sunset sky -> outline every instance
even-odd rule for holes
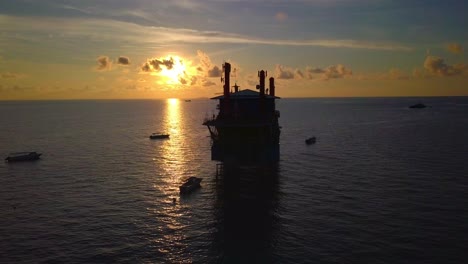
[[[413,96],[468,95],[468,66],[465,60],[465,50],[468,45],[468,2],[460,0],[413,0],[409,1],[389,0],[139,0],[14,0],[0,1],[0,100],[35,99],[117,99],[188,98],[211,97],[222,91],[220,79],[222,63],[226,61],[233,65],[232,82],[237,82],[242,89],[255,89],[257,71],[263,69],[276,78],[277,94],[282,97]]]

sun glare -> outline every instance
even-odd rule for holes
[[[178,84],[180,83],[180,79],[183,78],[185,73],[186,67],[184,64],[182,59],[176,56],[171,56],[168,58],[172,58],[173,63],[171,67],[162,67],[161,71],[159,74],[164,77],[165,77],[167,85],[168,84]]]

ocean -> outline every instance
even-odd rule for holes
[[[216,101],[205,99],[175,100],[0,101],[0,154],[7,157],[10,152],[33,151],[44,153],[36,162],[0,163],[0,263],[465,263],[468,244],[468,97],[434,97],[430,98],[349,98],[279,99],[276,108],[281,111],[281,156],[279,164],[268,168],[242,167],[235,169],[225,168],[224,174],[216,175],[216,162],[210,160],[210,141],[208,129],[202,125],[203,119],[216,113]],[[189,175],[203,178],[202,187],[189,195],[179,196],[178,187]],[[170,133],[170,140],[151,140],[147,137],[154,132]],[[423,109],[409,109],[408,106],[421,101],[431,107]],[[306,146],[304,139],[317,136],[316,144]]]

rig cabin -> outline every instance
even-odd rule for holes
[[[256,87],[259,92],[247,89],[245,90],[239,90],[237,84],[233,86],[235,91],[230,91],[230,76],[231,66],[228,62],[223,65],[224,78],[223,95],[211,98],[219,101],[219,111],[218,115],[204,121],[203,125],[208,127],[212,141],[211,150],[211,159],[223,162],[233,162],[237,164],[269,164],[278,162],[280,153],[280,127],[278,121],[280,115],[279,111],[275,109],[275,100],[280,98],[275,95],[274,77],[269,78],[269,88],[265,89],[265,80],[267,73],[262,70],[258,72],[259,80],[259,85]]]

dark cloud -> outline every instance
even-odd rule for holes
[[[424,62],[424,67],[430,74],[440,76],[468,75],[468,69],[467,65],[463,64],[464,63],[454,65],[450,65],[446,64],[442,58],[434,56],[427,56]]]
[[[209,80],[205,80],[202,82],[202,86],[206,87],[216,85],[215,83]]]
[[[217,67],[219,66],[214,66],[214,67],[210,69],[209,68],[207,73],[208,77],[220,77],[222,76],[222,72],[221,68]]]
[[[188,83],[188,82],[185,78],[181,77],[179,77],[179,82],[184,85]]]
[[[97,59],[97,61],[98,65],[96,69],[99,71],[103,71],[110,70],[112,66],[112,62],[109,58],[108,56],[99,56]]]
[[[145,72],[149,72],[153,71],[158,72],[162,70],[163,69],[160,67],[164,67],[169,70],[173,68],[174,63],[174,59],[171,57],[168,59],[154,59],[156,58],[150,59],[142,65],[141,70]]]
[[[125,66],[130,64],[130,62],[129,58],[124,56],[120,56],[117,61],[117,62],[119,65],[123,65]]]

